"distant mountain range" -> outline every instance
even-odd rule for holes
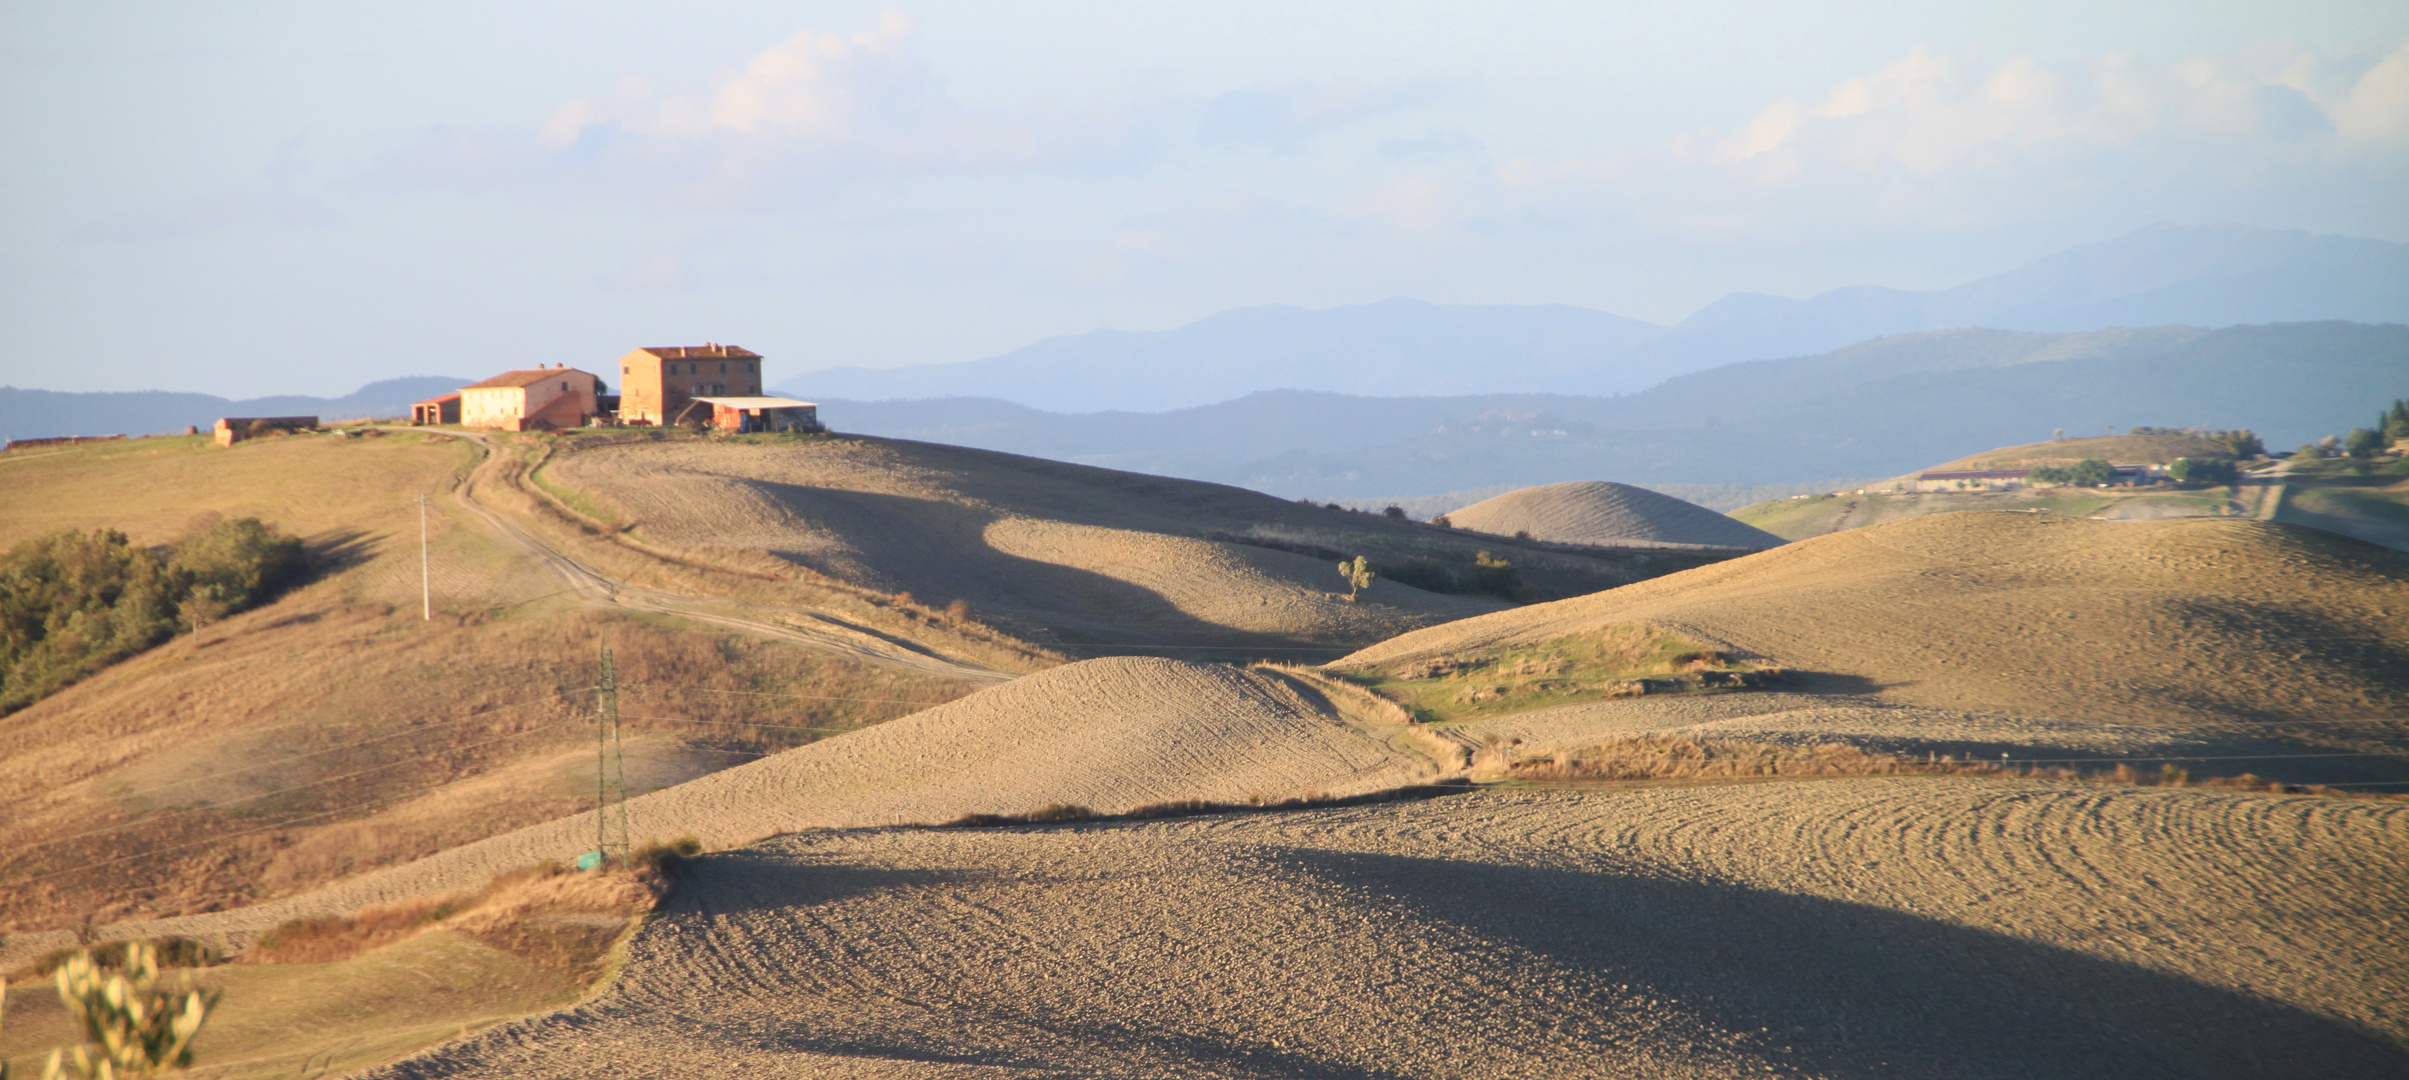
[[[72,393],[0,387],[0,438],[15,439],[64,435],[147,434],[179,432],[187,425],[209,428],[221,416],[317,415],[326,419],[409,416],[412,403],[455,390],[475,380],[423,375],[373,382],[344,397],[277,396],[234,401],[208,394],[154,391]]]
[[[2206,327],[2307,321],[2409,322],[2409,244],[2236,227],[2162,225],[2056,254],[2025,267],[1944,290],[1919,292],[1860,285],[1799,300],[1753,293],[1728,295],[1671,327],[1567,306],[1455,306],[1401,299],[1318,311],[1279,306],[1230,311],[1162,332],[1100,331],[1048,340],[979,361],[882,369],[847,367],[810,372],[779,384],[779,391],[810,399],[887,400],[980,396],[1058,412],[1179,410],[1279,388],[1386,397],[1499,393],[1630,394],[1676,376],[1734,362],[1815,355],[1870,338],[1928,330],[1974,327],[2062,332],[2170,324]]]
[[[1153,473],[1224,482],[1290,497],[1383,498],[1594,478],[1641,484],[1771,485],[1896,475],[1986,448],[2140,425],[2254,428],[2274,446],[2289,446],[2368,423],[2383,403],[2409,394],[2409,327],[2328,322],[2204,330],[2182,326],[2063,334],[1994,330],[1937,331],[1887,337],[1812,357],[1731,364],[1675,378],[1641,393],[1614,398],[1535,394],[1386,398],[1287,390],[1259,392],[1230,402],[1161,413],[1058,414],[993,399],[875,402],[824,400],[822,414],[836,429],[958,444]]]

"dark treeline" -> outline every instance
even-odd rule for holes
[[[0,558],[0,715],[15,710],[176,635],[265,601],[292,579],[303,565],[302,544],[249,517],[224,521],[181,543],[161,548],[139,547],[115,530],[63,531],[23,542]]]

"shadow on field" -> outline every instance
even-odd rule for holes
[[[1714,884],[1369,854],[1296,850],[1289,855],[1334,882],[1391,893],[1419,913],[1574,968],[1683,1003],[1707,1022],[1737,1033],[1761,1033],[1768,1056],[1806,1074],[1842,1077],[2233,1076],[2395,1077],[2409,1075],[2409,1049],[2349,1024],[2169,974],[1874,907]]]
[[[974,875],[925,870],[880,869],[820,861],[792,855],[742,850],[713,854],[693,862],[660,917],[733,915],[831,903],[879,892],[962,883],[972,880]]]

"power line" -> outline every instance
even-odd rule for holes
[[[410,764],[416,761],[400,761],[288,787],[273,789],[234,799],[186,809],[213,810],[259,799],[366,775]],[[3,853],[15,853],[62,842],[126,829],[150,822],[151,818],[142,818],[112,826],[73,835],[52,838],[8,849]],[[482,742],[454,748],[455,752],[482,747],[550,729],[540,726]]]

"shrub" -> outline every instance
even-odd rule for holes
[[[1377,575],[1365,558],[1359,555],[1350,560],[1342,560],[1337,565],[1338,571],[1351,587],[1346,599],[1351,602],[1357,599],[1358,593],[1363,589],[1368,587]]]
[[[1495,557],[1489,551],[1481,551],[1476,554],[1475,564],[1469,577],[1468,591],[1496,596],[1502,599],[1518,602],[1528,601],[1533,594],[1523,581],[1518,571],[1510,561]]]
[[[1392,504],[1382,509],[1382,514],[1394,520],[1403,521],[1408,519],[1408,512],[1399,505]]]
[[[1441,514],[1432,518],[1429,523],[1438,527],[1453,529],[1453,524],[1449,515]]]
[[[2353,428],[2344,441],[2346,452],[2351,456],[2357,458],[2368,458],[2373,456],[2384,448],[2386,443],[2381,431],[2367,428]]]
[[[682,873],[688,861],[702,853],[704,847],[698,837],[688,834],[666,843],[648,840],[635,848],[631,855],[631,863],[639,872],[665,879],[673,879]]]
[[[2177,460],[2169,469],[2169,477],[2180,482],[2212,484],[2233,484],[2238,476],[2238,470],[2233,462],[2221,459],[2184,457]]]
[[[2044,466],[2030,471],[2027,478],[2030,483],[2039,486],[2072,485],[2091,486],[2109,483],[2116,478],[2114,465],[2102,459],[2086,459],[2073,466],[2062,468]]]
[[[185,986],[173,989],[159,985],[156,951],[146,942],[128,948],[122,966],[114,969],[103,968],[88,951],[70,957],[54,974],[58,993],[86,1037],[85,1044],[52,1055],[45,1075],[64,1076],[70,1068],[81,1077],[136,1078],[191,1064],[191,1044],[219,997]]]

